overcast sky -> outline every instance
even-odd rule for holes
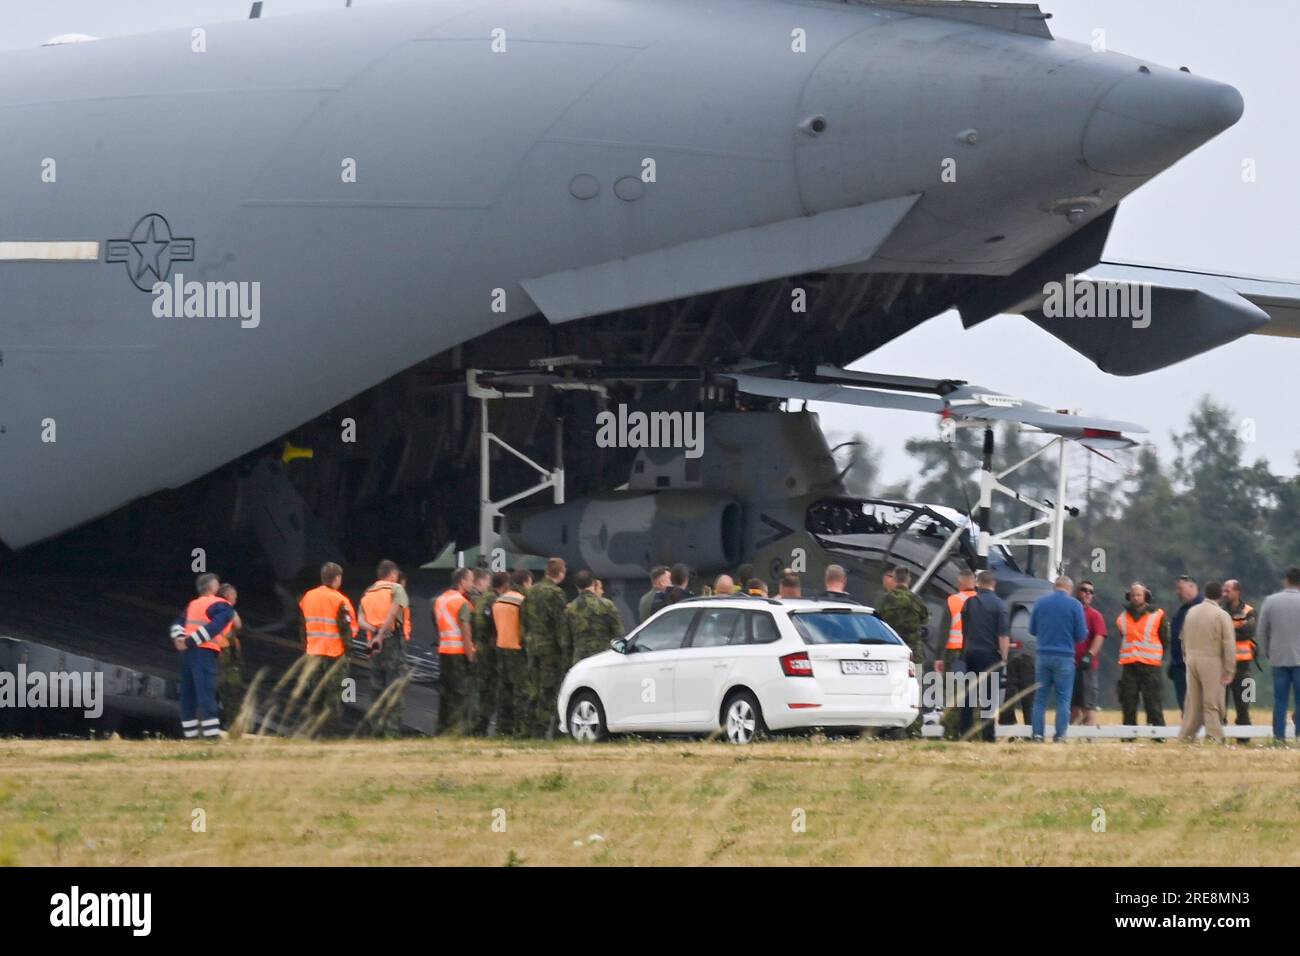
[[[1121,207],[1106,251],[1107,257],[1271,277],[1300,278],[1300,132],[1295,106],[1300,70],[1294,48],[1300,32],[1300,3],[1295,0],[1150,0],[1051,0],[1042,4],[1055,35],[1090,43],[1095,29],[1105,29],[1107,47],[1235,84],[1246,99],[1243,121],[1140,190]],[[967,332],[954,314],[938,317],[854,366],[884,372],[965,379],[1056,407],[1070,407],[1147,424],[1156,443],[1168,451],[1170,430],[1182,426],[1192,405],[1207,392],[1256,424],[1255,456],[1266,456],[1276,471],[1293,474],[1300,436],[1295,417],[1293,384],[1300,376],[1300,341],[1254,336],[1168,369],[1130,380],[1104,375],[1086,359],[1019,317],[999,317]],[[3,0],[0,4],[0,49],[34,46],[53,35],[71,32],[110,36],[248,16],[249,0]],[[821,407],[823,426],[832,433],[866,432],[884,452],[884,479],[895,480],[912,472],[902,441],[935,428],[929,419],[906,413]],[[345,0],[265,0],[264,17],[343,6]],[[1242,159],[1255,159],[1259,178],[1252,185],[1241,182]],[[373,5],[385,0],[355,0],[354,6]]]

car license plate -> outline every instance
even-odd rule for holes
[[[841,660],[842,673],[846,675],[886,675],[889,667],[885,661],[865,661]]]

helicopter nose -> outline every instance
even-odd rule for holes
[[[1244,110],[1243,98],[1235,87],[1175,70],[1142,66],[1109,90],[1095,108],[1084,133],[1083,160],[1096,171],[1114,175],[1131,176],[1152,176],[1238,121]]]

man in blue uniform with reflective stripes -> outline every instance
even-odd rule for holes
[[[182,731],[186,739],[220,737],[220,728],[217,696],[220,647],[216,638],[229,625],[235,614],[233,606],[216,595],[220,582],[216,574],[203,573],[196,580],[197,596],[171,626],[171,635],[174,645],[181,654],[180,710]]]

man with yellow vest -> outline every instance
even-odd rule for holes
[[[466,699],[471,677],[469,670],[477,658],[472,638],[472,608],[473,576],[470,568],[456,568],[451,574],[451,586],[435,600],[432,610],[438,641],[440,679],[438,732],[463,732],[466,728]]]
[[[529,713],[526,706],[527,690],[527,670],[522,638],[521,608],[533,581],[532,572],[521,568],[510,573],[509,581],[488,610],[495,639],[495,661],[496,667],[495,696],[498,732],[504,736],[518,736],[525,732]]]
[[[1239,581],[1234,579],[1224,582],[1222,606],[1231,618],[1235,634],[1235,668],[1234,679],[1227,689],[1235,707],[1235,725],[1248,727],[1251,723],[1245,681],[1250,675],[1251,664],[1256,661],[1256,648],[1255,635],[1257,623],[1257,613],[1255,608],[1244,601]],[[1242,738],[1242,744],[1249,744],[1250,738]]]
[[[197,597],[189,602],[185,610],[172,626],[171,635],[175,647],[181,654],[180,709],[183,736],[187,739],[220,737],[220,728],[217,693],[219,668],[218,661],[221,650],[219,638],[234,616],[234,608],[217,594],[220,583],[216,574],[202,573],[196,580]]]
[[[352,639],[358,636],[357,616],[352,601],[340,591],[343,578],[342,568],[334,562],[327,562],[322,566],[320,574],[321,585],[306,592],[299,602],[306,656],[306,679],[310,692],[305,708],[303,727],[313,733],[323,733],[331,729],[342,711],[344,688],[349,672],[348,648]]]
[[[392,560],[382,560],[376,568],[376,580],[362,596],[359,609],[361,633],[368,646],[372,700],[367,718],[376,736],[387,737],[399,736],[404,709],[405,644],[409,639],[406,623],[409,612],[409,596],[400,581],[400,570]]]
[[[941,674],[960,670],[964,646],[962,610],[966,602],[976,594],[974,571],[963,570],[958,573],[957,580],[958,591],[946,598],[948,618],[947,642],[941,659],[936,662],[934,670]],[[955,701],[945,701],[947,707],[942,718],[945,739],[955,740],[960,738],[960,708]]]
[[[1162,664],[1170,633],[1170,625],[1164,610],[1151,606],[1151,592],[1143,583],[1134,582],[1125,596],[1127,604],[1116,620],[1121,643],[1119,658],[1120,676],[1117,689],[1125,725],[1136,725],[1139,697],[1144,705],[1148,726],[1164,726]]]

